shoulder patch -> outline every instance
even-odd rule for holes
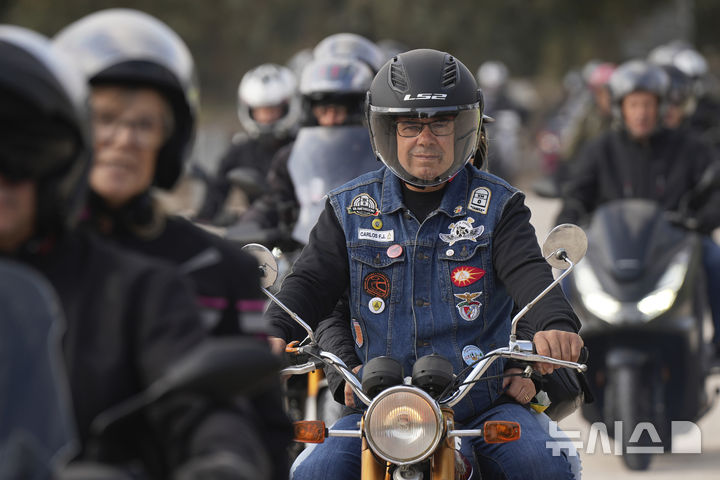
[[[486,214],[490,203],[491,193],[490,189],[486,187],[478,187],[472,192],[470,201],[468,205],[468,209],[482,214]]]
[[[378,216],[380,213],[377,202],[368,193],[362,193],[354,197],[347,209],[348,214],[356,214],[360,216]]]

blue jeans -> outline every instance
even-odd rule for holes
[[[710,236],[703,238],[703,263],[706,276],[708,299],[712,316],[714,328],[713,343],[720,348],[720,245],[714,242]]]
[[[551,480],[572,479],[573,475],[567,458],[563,455],[553,456],[552,451],[545,443],[554,441],[547,431],[528,409],[516,403],[509,403],[494,407],[469,424],[456,426],[456,428],[479,428],[486,420],[512,420],[521,423],[521,438],[517,441],[504,444],[485,444],[481,438],[464,437],[462,451],[469,458],[474,458],[479,466],[484,480],[500,479],[515,480]],[[357,438],[337,437],[330,437],[323,443],[311,450],[301,463],[294,465],[293,480],[356,480],[360,478],[360,464],[361,440]],[[353,414],[342,418],[333,425],[333,429],[356,429],[361,414]]]

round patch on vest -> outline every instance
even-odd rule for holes
[[[376,230],[380,230],[382,228],[383,224],[382,220],[378,218],[375,218],[371,223],[372,227]]]
[[[389,297],[390,293],[390,280],[386,274],[379,272],[372,272],[365,276],[363,283],[364,292],[374,297],[378,297],[385,299]]]
[[[385,308],[385,302],[382,298],[378,297],[374,297],[369,301],[368,306],[370,310],[373,314],[378,314],[383,312]]]
[[[481,349],[474,345],[468,345],[463,348],[462,353],[462,357],[464,361],[467,365],[473,365],[483,357],[483,353]]]
[[[402,255],[403,250],[402,246],[398,244],[394,244],[388,248],[386,253],[389,258],[396,258]]]

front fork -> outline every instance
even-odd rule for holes
[[[455,440],[447,436],[447,432],[453,429],[454,425],[454,414],[452,409],[443,407],[442,411],[445,428],[442,440],[433,454],[430,461],[431,471],[429,480],[456,480],[456,467]],[[362,440],[361,469],[361,480],[391,480],[390,465],[382,462],[377,459],[370,449],[364,436]],[[364,431],[364,417],[361,421],[361,430]]]

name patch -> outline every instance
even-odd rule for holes
[[[394,230],[382,230],[362,229],[358,229],[358,239],[365,240],[369,240],[379,242],[390,242],[394,241]]]

